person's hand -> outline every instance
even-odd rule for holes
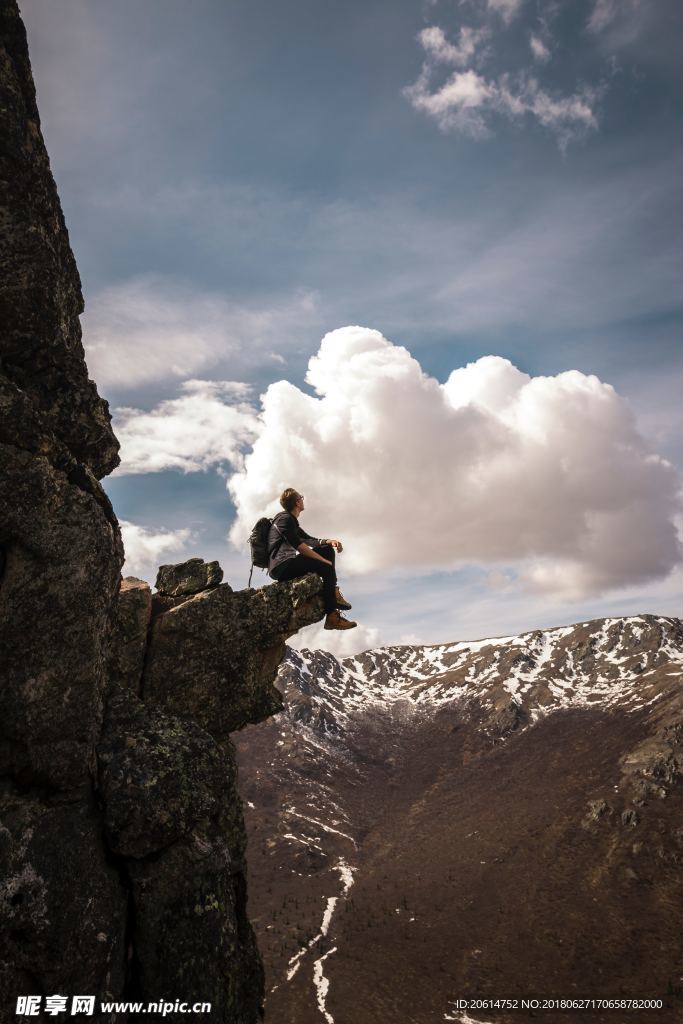
[[[337,552],[341,553],[343,549],[342,545],[340,541],[336,539],[329,539],[329,543],[332,547],[336,549]]]

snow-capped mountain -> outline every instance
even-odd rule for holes
[[[647,996],[665,1000],[658,1019],[683,1015],[683,907],[679,864],[683,857],[683,808],[677,783],[683,760],[683,623],[677,619],[644,615],[594,621],[516,636],[440,645],[383,648],[340,661],[325,652],[289,651],[278,675],[287,710],[266,724],[248,728],[236,737],[249,835],[250,911],[268,970],[266,1016],[279,1024],[394,1022],[520,1020],[519,1016],[460,1008],[456,1000],[473,996]],[[575,1019],[616,1021],[598,1010]]]

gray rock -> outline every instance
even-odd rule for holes
[[[220,584],[223,578],[223,571],[218,562],[214,561],[206,563],[202,558],[193,558],[183,563],[160,566],[155,584],[157,591],[161,594],[169,596],[182,596],[195,594],[216,586]]]
[[[113,626],[109,672],[112,683],[120,683],[137,694],[140,688],[152,610],[152,596],[149,584],[134,577],[127,577],[122,580],[117,602]]]
[[[125,978],[125,935],[127,911],[126,895],[116,866],[112,864],[101,839],[101,824],[96,807],[70,803],[48,806],[41,797],[17,797],[11,803],[5,799],[2,815],[4,826],[0,857],[0,921],[2,925],[0,988],[4,1013],[13,1013],[17,995],[36,991],[101,993],[103,998],[115,998],[123,990]]]
[[[495,735],[504,738],[527,723],[528,715],[523,707],[516,700],[507,698],[499,705],[485,723],[488,730]]]
[[[609,804],[603,799],[595,799],[588,802],[588,810],[581,822],[582,827],[589,830],[602,819],[612,817],[613,811]]]
[[[190,597],[159,615],[153,622],[145,664],[142,696],[172,714],[191,719],[219,740],[248,723],[258,722],[283,709],[282,695],[272,684],[285,652],[285,641],[305,625],[320,619],[324,614],[320,577],[310,575],[290,582],[275,584],[259,590],[233,591],[225,584]]]
[[[225,791],[232,788],[234,768],[213,739],[193,722],[182,722],[141,701],[127,689],[117,688],[109,698],[102,742],[98,745],[99,781],[104,808],[105,831],[110,849],[120,856],[138,858],[157,852],[191,831],[199,819],[217,816],[223,802]]]
[[[148,1000],[211,1001],[211,1017],[222,1022],[251,1024],[262,1019],[260,1009],[264,983],[263,970],[252,929],[246,915],[246,883],[241,860],[236,860],[228,838],[233,822],[219,819],[203,819],[194,830],[153,858],[130,862],[129,873],[136,912],[136,926],[133,938],[133,960],[140,987]],[[144,1020],[165,1019],[149,1014]]]

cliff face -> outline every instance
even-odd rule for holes
[[[229,732],[270,716],[282,708],[282,697],[272,684],[285,651],[285,639],[323,613],[319,579],[312,577],[259,590],[233,593],[215,563],[207,567],[196,559],[177,567],[161,567],[154,597],[146,583],[130,578],[123,581],[115,618],[112,648],[111,687],[98,753],[98,790],[103,810],[105,838],[129,894],[127,998],[209,1001],[218,1020],[245,1023],[259,1020],[263,994],[263,969],[246,911],[245,829],[237,786],[237,766]]]
[[[0,588],[0,692],[1,862],[0,917],[1,921],[0,990],[3,1014],[13,1015],[17,993],[114,990],[123,986],[125,905],[118,872],[108,861],[92,785],[95,743],[99,734],[106,690],[106,647],[123,554],[115,517],[97,478],[117,465],[117,448],[106,406],[87,377],[78,318],[83,306],[79,280],[40,130],[23,26],[14,3],[5,2],[0,9],[0,186],[2,209],[0,268],[0,490],[0,541],[4,562]]]
[[[147,585],[120,579],[123,551],[116,517],[98,480],[119,463],[107,407],[88,378],[80,335],[81,287],[41,132],[23,25],[14,0],[0,0],[0,503],[0,1018],[14,1019],[17,995],[93,994],[103,998],[196,998],[214,1003],[214,1019],[247,1024],[259,1018],[261,966],[245,911],[244,832],[228,731],[269,715],[281,705],[272,683],[287,636],[323,612],[314,581],[236,594],[209,574],[192,594],[182,589],[152,599]]]

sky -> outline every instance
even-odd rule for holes
[[[276,512],[279,491],[293,485],[307,496],[301,523],[311,534],[343,540],[337,570],[359,628],[338,634],[310,626],[294,642],[346,654],[381,644],[434,643],[509,634],[607,615],[682,613],[683,305],[681,290],[683,10],[677,0],[370,0],[340,4],[324,0],[134,0],[22,0],[42,126],[84,287],[83,337],[89,371],[111,408],[123,464],[103,482],[122,524],[127,560],[123,572],[154,582],[158,565],[197,556],[219,560],[234,590],[248,585],[248,531],[259,516]]]

